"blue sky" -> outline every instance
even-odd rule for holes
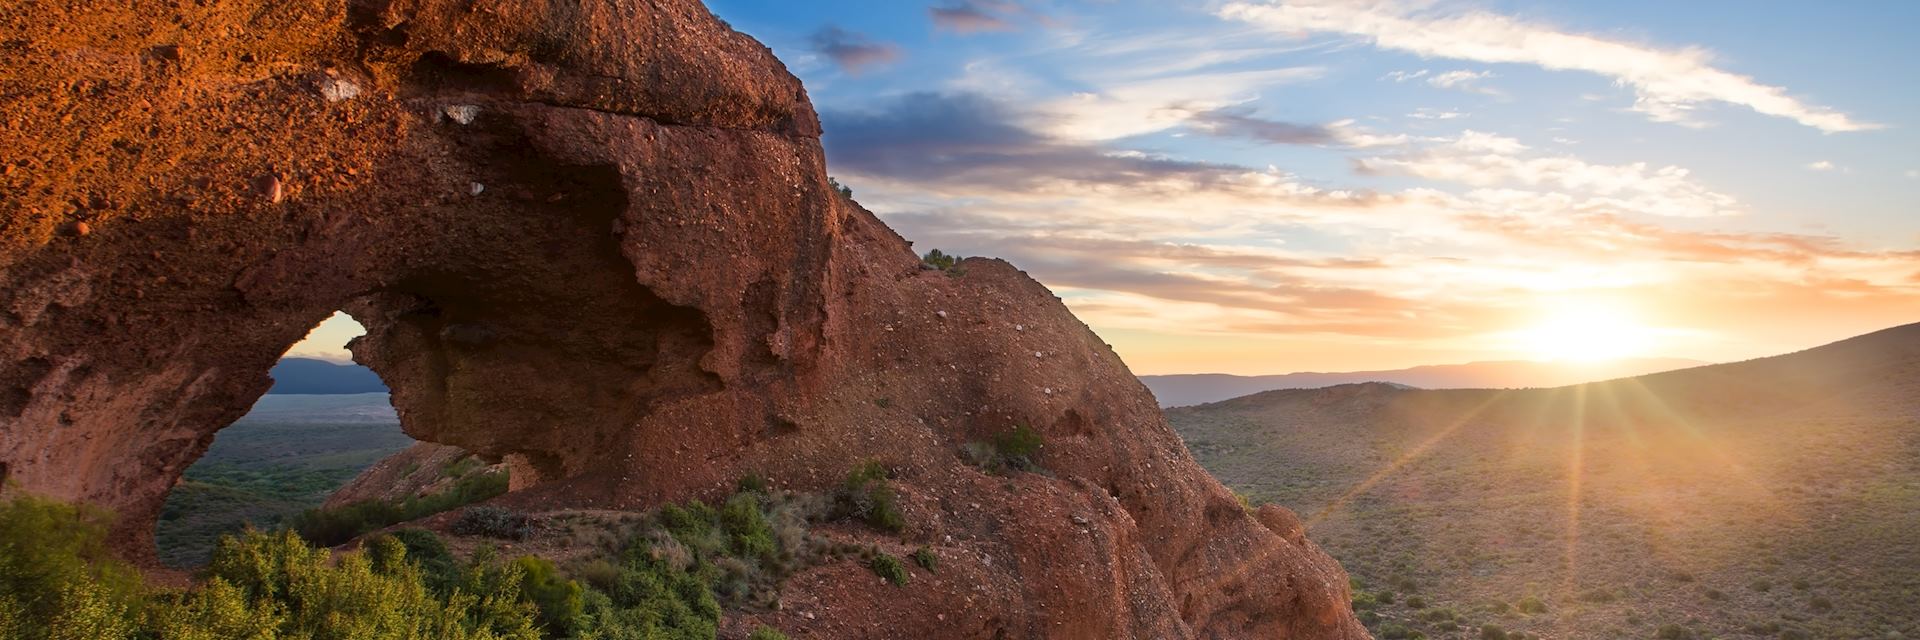
[[[1140,373],[1353,370],[1490,359],[1662,355],[1721,361],[1772,354],[1920,319],[1920,49],[1910,33],[1920,22],[1920,2],[1380,0],[943,0],[928,2],[709,0],[713,12],[769,46],[806,85],[823,121],[830,172],[919,248],[1006,258],[1055,290]]]
[[[1568,325],[1590,326],[1629,355],[1653,354],[1724,360],[1767,354],[1920,319],[1920,50],[1910,37],[1920,3],[1358,0],[1150,2],[1104,1],[785,2],[714,0],[711,9],[768,45],[806,82],[825,123],[830,171],[919,247],[1006,257],[1055,289],[1140,372],[1347,369],[1564,354],[1535,339]]]

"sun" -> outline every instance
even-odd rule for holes
[[[1514,333],[1516,348],[1530,354],[1534,359],[1553,361],[1596,362],[1645,355],[1654,343],[1654,331],[1643,324],[1626,309],[1608,306],[1582,304],[1561,306],[1546,314],[1537,324]]]

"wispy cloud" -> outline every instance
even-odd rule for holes
[[[998,31],[1011,31],[1019,28],[1014,19],[1031,13],[1024,7],[1008,0],[957,0],[929,7],[929,15],[937,28],[962,34]]]
[[[809,40],[813,51],[827,58],[849,73],[858,73],[870,67],[887,64],[899,59],[902,53],[899,47],[888,43],[876,42],[863,35],[832,26],[827,26],[814,33]]]
[[[1564,196],[1582,198],[1583,208],[1622,210],[1671,217],[1706,217],[1732,215],[1742,211],[1735,199],[1695,182],[1687,169],[1675,166],[1654,167],[1642,162],[1623,165],[1594,164],[1569,155],[1538,154],[1514,138],[1469,130],[1453,138],[1439,138],[1406,153],[1355,159],[1355,167],[1360,173],[1407,175],[1480,187],[1511,185],[1544,187]]]
[[[1694,123],[1693,113],[1701,104],[1718,102],[1748,107],[1762,114],[1786,118],[1826,132],[1849,132],[1880,128],[1831,108],[1808,104],[1779,88],[1715,67],[1711,52],[1699,47],[1671,49],[1563,30],[1451,2],[1431,0],[1293,0],[1283,3],[1235,1],[1219,10],[1223,17],[1261,26],[1279,34],[1330,33],[1362,38],[1380,48],[1404,51],[1427,57],[1494,63],[1528,64],[1554,70],[1572,70],[1596,73],[1635,90],[1638,97],[1634,108],[1657,121]]]
[[[1842,169],[1831,161],[1825,160],[1821,160],[1806,164],[1805,168],[1811,171],[1820,172],[1832,172]]]
[[[1481,81],[1494,77],[1494,73],[1490,71],[1477,71],[1457,70],[1438,74],[1427,79],[1428,84],[1438,88],[1456,90],[1493,95],[1499,95],[1497,91],[1480,85]]]

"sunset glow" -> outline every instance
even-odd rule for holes
[[[1628,313],[1615,309],[1598,306],[1575,306],[1554,311],[1538,324],[1515,333],[1519,348],[1534,359],[1554,361],[1592,362],[1647,355],[1655,345],[1655,332],[1641,324]]]
[[[715,13],[764,40],[806,84],[821,115],[830,172],[918,249],[1006,259],[1046,285],[1118,351],[1136,373],[1338,371],[1513,358],[1588,360],[1643,353],[1728,362],[1802,348],[1920,319],[1920,122],[1912,77],[1919,59],[1904,26],[1920,23],[1920,3],[1749,6],[1743,3],[1264,0],[1195,3],[959,2],[931,17],[920,3],[714,1]],[[1637,309],[1627,318],[1555,312],[1541,300],[1590,300]],[[1779,47],[1821,33],[1823,46]]]

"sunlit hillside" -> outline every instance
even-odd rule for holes
[[[1367,594],[1355,603],[1380,637],[1480,637],[1484,626],[1561,638],[1662,637],[1898,638],[1920,636],[1920,326],[1920,325],[1910,325],[1787,356],[1553,389],[1423,391],[1376,384],[1270,392],[1168,413],[1202,464],[1255,501],[1274,501],[1300,512],[1314,538],[1342,561]]]

